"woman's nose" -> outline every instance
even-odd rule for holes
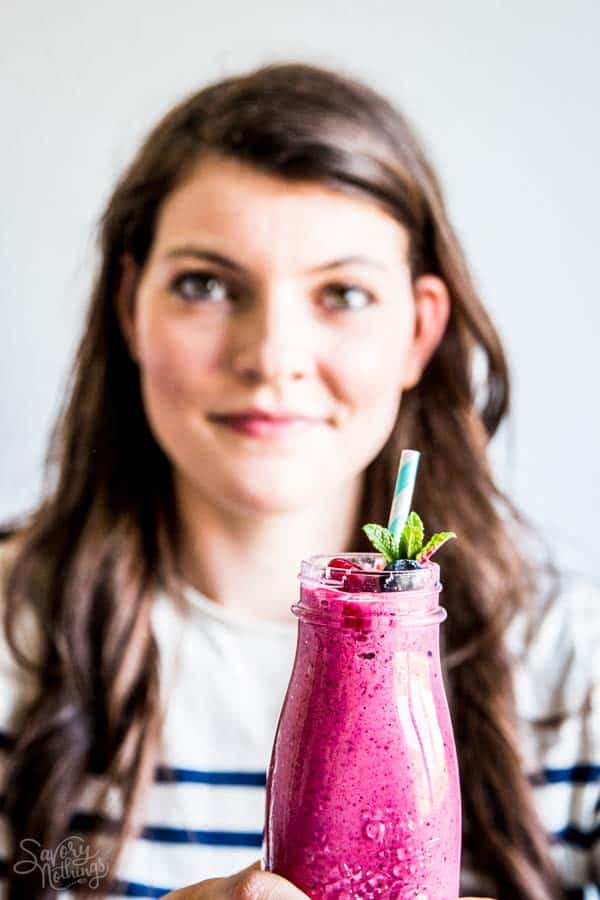
[[[232,357],[232,368],[240,377],[258,382],[277,380],[301,380],[312,371],[315,346],[315,336],[308,313],[303,310],[307,300],[288,290],[273,290],[266,292],[246,309],[238,312]]]

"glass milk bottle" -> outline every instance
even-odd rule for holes
[[[329,564],[330,557],[312,557],[301,564],[299,602],[292,608],[299,620],[295,662],[279,719],[268,773],[263,867],[292,881],[314,900],[378,900],[456,900],[459,888],[461,819],[458,769],[450,716],[442,678],[439,650],[439,626],[447,616],[439,603],[439,565],[430,561],[420,569],[388,573],[379,554],[342,554],[342,560],[356,563],[367,571],[356,574]]]

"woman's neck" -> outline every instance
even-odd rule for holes
[[[258,618],[291,621],[293,617],[289,608],[297,598],[298,590],[297,576],[301,559],[316,553],[336,553],[349,551],[356,525],[362,490],[362,477],[351,483],[339,486],[335,492],[321,497],[306,508],[280,514],[262,515],[216,507],[187,484],[180,482],[176,485],[177,504],[182,528],[182,544],[179,556],[179,573],[183,580],[219,604]]]

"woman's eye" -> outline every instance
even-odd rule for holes
[[[323,304],[327,309],[356,310],[364,308],[372,303],[374,299],[372,293],[354,285],[331,285],[326,289]]]
[[[203,272],[189,272],[179,275],[173,282],[172,287],[184,300],[205,300],[211,302],[221,301],[227,297],[227,287],[224,281],[213,273]]]

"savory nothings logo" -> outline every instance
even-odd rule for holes
[[[35,871],[39,870],[42,886],[58,890],[66,890],[77,884],[87,884],[89,888],[95,889],[108,872],[108,866],[102,858],[99,850],[93,852],[89,844],[79,835],[72,835],[65,838],[53,849],[44,848],[36,839],[28,838],[21,840],[20,847],[24,855],[13,867],[15,874],[30,874]]]

